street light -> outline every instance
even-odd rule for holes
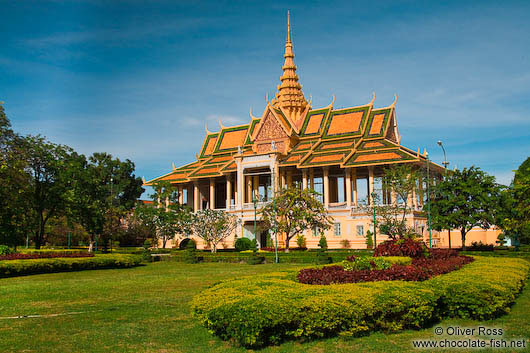
[[[376,214],[375,203],[375,199],[377,196],[377,195],[374,190],[374,192],[371,193],[371,197],[373,209],[373,213],[374,231],[374,250],[375,250],[377,246],[376,233],[377,233],[376,228]]]
[[[257,233],[256,235],[257,229],[257,204],[259,200],[259,195],[257,198],[255,194],[253,194],[252,203],[253,201],[254,209],[254,231],[255,243],[257,247]]]
[[[437,144],[442,148],[444,156],[444,161],[442,162],[443,166],[444,164],[445,172],[447,171],[447,167],[449,164],[446,157],[446,153],[445,149],[441,140],[439,140],[438,139]]]
[[[428,218],[429,239],[429,248],[432,248],[432,241],[431,226],[431,222],[430,201],[430,174],[429,172],[430,164],[428,152],[425,153],[426,156],[427,164],[427,188]]]
[[[449,163],[446,158],[446,152],[441,140],[438,140],[437,143],[442,149],[444,154],[444,160],[442,163],[444,166],[444,176],[448,175],[447,174],[447,167]],[[448,235],[449,249],[451,249],[451,230],[449,226],[448,228]]]

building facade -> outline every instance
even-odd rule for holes
[[[144,183],[148,185],[160,180],[166,180],[178,186],[180,203],[190,206],[195,211],[207,208],[224,210],[238,216],[242,222],[241,228],[219,247],[232,248],[235,237],[254,237],[255,205],[258,209],[281,188],[296,183],[303,188],[311,188],[320,193],[322,202],[334,220],[334,226],[325,233],[329,248],[366,248],[366,232],[372,229],[371,216],[363,205],[370,205],[374,200],[371,195],[376,192],[378,202],[389,204],[406,201],[411,209],[406,221],[428,240],[427,220],[423,208],[425,195],[423,182],[418,181],[418,191],[411,194],[407,200],[397,200],[395,193],[382,188],[380,179],[385,168],[395,163],[409,163],[425,169],[428,164],[433,178],[441,178],[443,167],[428,161],[427,155],[402,146],[396,118],[396,98],[392,104],[381,108],[374,107],[375,94],[367,104],[343,109],[334,109],[334,97],[328,106],[315,109],[303,94],[294,62],[293,46],[288,21],[283,70],[275,97],[271,101],[267,98],[264,112],[258,118],[250,112],[249,124],[226,127],[220,122],[220,131],[212,132],[205,127],[206,134],[202,147],[195,161],[177,168],[164,175]],[[308,230],[305,235],[307,247],[317,248],[320,234]],[[268,230],[259,228],[257,240],[261,247],[265,246]],[[439,233],[432,231],[432,245],[444,243]],[[285,240],[283,234],[278,234],[279,246],[283,245]],[[377,235],[378,244],[388,238],[383,235]],[[199,247],[206,247],[198,238]]]

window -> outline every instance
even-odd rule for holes
[[[336,236],[340,236],[341,234],[341,224],[339,223],[334,223],[334,235]]]
[[[362,225],[357,225],[356,228],[356,232],[357,236],[364,236],[364,226]]]

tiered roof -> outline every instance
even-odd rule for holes
[[[236,171],[236,157],[273,153],[277,153],[280,167],[292,166],[300,169],[324,166],[355,167],[425,161],[427,156],[401,146],[397,125],[395,106],[397,97],[391,105],[383,108],[374,108],[375,93],[370,103],[360,106],[342,109],[333,109],[334,98],[329,106],[315,110],[305,99],[298,82],[288,19],[288,32],[285,49],[283,73],[276,97],[272,102],[268,101],[261,118],[255,117],[250,113],[250,124],[227,127],[222,126],[219,132],[211,132],[206,129],[206,136],[196,161],[174,169],[169,173],[145,183],[149,185],[158,180],[167,180],[173,183],[182,183],[202,178],[219,176]]]

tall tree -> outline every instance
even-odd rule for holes
[[[501,206],[499,212],[499,224],[508,236],[513,239],[515,243],[530,244],[530,157],[523,162],[515,172],[513,181],[509,189],[505,190],[501,199]]]
[[[465,251],[465,242],[467,233],[473,228],[477,226],[487,230],[494,223],[495,219],[496,206],[500,195],[500,186],[496,183],[494,178],[478,168],[473,166],[468,169],[458,170],[446,176],[446,178],[435,186],[434,196],[431,202],[432,227],[436,229],[443,228],[459,228],[461,233],[462,247]]]
[[[83,162],[74,185],[73,211],[76,218],[83,226],[89,234],[90,250],[97,238],[101,238],[105,250],[112,237],[121,227],[121,220],[132,210],[143,191],[141,178],[134,176],[134,163],[129,160],[122,161],[118,158],[114,159],[109,153],[95,153]]]
[[[10,122],[5,113],[2,105],[0,103],[0,179],[3,181],[0,184],[0,244],[15,246],[22,243],[24,239],[32,230],[34,226],[34,219],[31,206],[30,189],[30,179],[25,170],[25,151],[23,147],[23,139],[17,134],[12,131]]]
[[[31,179],[30,183],[31,193],[31,203],[36,219],[36,228],[34,236],[35,248],[40,248],[46,241],[45,227],[48,220],[52,217],[60,215],[66,211],[68,203],[68,192],[72,183],[72,171],[78,155],[69,147],[62,145],[58,145],[48,141],[43,136],[29,136],[25,138],[24,147],[26,154],[26,169]]]
[[[286,241],[285,252],[289,251],[290,240],[307,230],[317,228],[321,230],[329,229],[333,223],[324,206],[318,199],[318,193],[311,189],[302,190],[297,184],[290,187],[281,189],[275,198],[270,202],[264,206],[260,213],[267,227],[272,228],[275,222],[278,233],[284,233],[286,237]]]

